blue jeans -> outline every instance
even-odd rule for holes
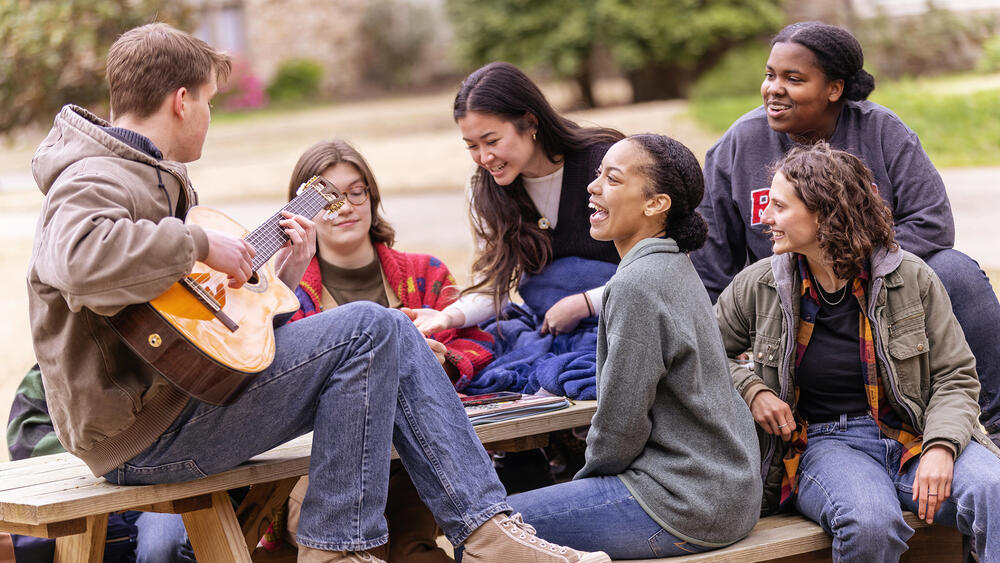
[[[799,489],[795,505],[803,515],[819,523],[833,538],[833,561],[896,562],[907,548],[906,542],[913,535],[913,529],[903,521],[903,509],[916,513],[919,507],[912,499],[912,484],[917,471],[919,458],[912,460],[899,472],[902,446],[899,442],[882,436],[874,420],[868,415],[851,418],[842,415],[840,421],[813,424],[808,427],[808,442],[800,461]],[[934,516],[934,523],[950,526],[973,538],[981,561],[1000,561],[1000,459],[976,442],[971,442],[954,463],[952,493]]]
[[[283,326],[275,331],[277,356],[236,401],[224,407],[192,401],[168,429],[146,450],[105,477],[119,485],[184,481],[227,470],[290,439],[313,431],[309,487],[303,502],[297,537],[299,544],[319,549],[357,551],[375,547],[388,541],[384,515],[391,449],[394,445],[420,496],[453,544],[458,544],[487,519],[508,509],[504,490],[448,378],[418,330],[402,312],[359,301]]]
[[[181,514],[128,511],[122,514],[124,520],[136,526],[137,530],[135,554],[135,563],[192,563],[196,561],[192,548],[189,542]]]
[[[965,334],[966,339],[976,359],[976,368],[981,384],[979,402],[982,412],[980,420],[990,434],[995,436],[1000,430],[1000,304],[987,276],[973,259],[956,250],[949,249],[940,251],[926,258],[926,262],[940,278],[951,300],[953,311]]]
[[[524,521],[536,528],[539,536],[553,542],[586,551],[605,551],[612,559],[634,559],[664,557],[703,552],[713,549],[683,541],[665,530],[648,515],[617,476],[606,476],[579,479],[513,495],[507,499],[514,511],[522,514]]]

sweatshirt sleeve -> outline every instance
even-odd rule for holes
[[[78,311],[86,307],[101,315],[113,315],[127,305],[145,302],[156,297],[190,271],[200,252],[198,238],[181,220],[169,216],[166,203],[162,204],[162,219],[158,221],[142,218],[130,190],[123,189],[117,179],[105,173],[89,169],[84,161],[79,169],[66,171],[72,176],[55,184],[47,195],[33,259],[33,270],[39,281],[56,289],[62,294],[71,310]],[[151,202],[143,202],[147,216],[150,209]]]
[[[896,150],[886,156],[886,166],[892,184],[886,191],[880,187],[883,197],[889,200],[893,210],[894,230],[896,239],[902,248],[924,259],[937,251],[953,247],[955,240],[955,226],[951,207],[942,178],[923,149],[916,134],[897,120],[893,120],[882,135],[883,142]]]
[[[705,163],[705,194],[698,208],[708,225],[708,236],[703,247],[691,254],[691,259],[713,302],[732,279],[745,265],[747,253],[744,226],[739,210],[732,197],[732,136],[727,134],[707,152]]]
[[[602,321],[606,337],[605,356],[598,368],[598,408],[592,420],[587,439],[586,464],[575,478],[602,475],[616,475],[626,470],[645,448],[652,428],[652,421],[649,414],[657,394],[657,386],[666,372],[660,344],[667,337],[660,323],[660,315],[649,315],[649,311],[659,311],[663,306],[655,303],[651,291],[620,285],[607,287]]]

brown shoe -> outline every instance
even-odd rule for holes
[[[298,549],[297,563],[386,563],[386,562],[373,556],[367,552],[326,551],[299,545]]]
[[[475,530],[464,543],[463,562],[500,563],[611,563],[610,557],[603,552],[583,552],[567,547],[554,544],[538,537],[534,528],[524,522],[520,514],[517,513],[509,517],[503,514],[496,515]]]

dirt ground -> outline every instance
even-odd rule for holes
[[[450,115],[453,91],[438,94],[363,102],[288,112],[218,118],[212,123],[202,159],[190,166],[190,174],[201,195],[201,203],[223,210],[247,227],[254,226],[281,206],[292,167],[303,150],[322,138],[340,137],[351,140],[373,166],[382,193],[387,218],[397,227],[398,248],[434,254],[446,262],[460,281],[466,281],[471,247],[462,188],[473,167]],[[0,146],[0,305],[6,319],[0,325],[0,357],[7,357],[0,368],[0,420],[5,424],[16,385],[33,361],[28,322],[24,276],[30,254],[35,219],[42,200],[30,176],[30,156],[46,131],[28,131]],[[993,252],[983,266],[1000,268],[989,234],[996,215],[983,201],[996,201],[998,169],[944,171],[960,226],[958,247],[978,258]],[[569,114],[574,120],[619,128],[627,134],[651,131],[670,135],[686,143],[700,158],[716,139],[688,118],[684,102],[673,101],[619,106]],[[557,107],[568,98],[568,91],[557,84],[545,89]],[[598,95],[614,100],[621,92],[612,83]],[[5,438],[0,436],[0,461],[7,458]],[[951,180],[968,187],[957,198]]]

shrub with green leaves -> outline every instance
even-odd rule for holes
[[[190,12],[185,3],[160,0],[0,0],[0,132],[41,120],[48,120],[67,102],[91,107],[106,101],[105,61],[108,49],[120,34],[134,27],[155,21],[164,21],[182,29],[190,28]]]
[[[295,102],[313,99],[318,96],[320,83],[323,75],[323,69],[321,64],[313,59],[288,59],[281,63],[275,75],[267,88],[267,94],[272,101],[287,102]]]
[[[996,35],[987,40],[983,44],[983,50],[976,64],[976,70],[983,72],[1000,72],[1000,35]]]

